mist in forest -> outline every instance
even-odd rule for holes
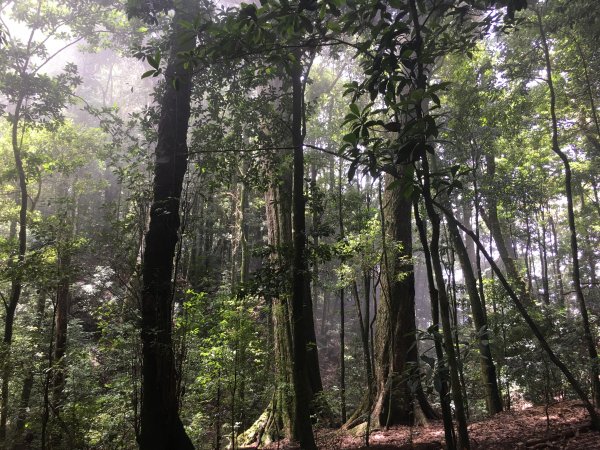
[[[456,450],[483,448],[596,448],[600,429],[599,313],[600,171],[600,54],[598,49],[600,4],[592,0],[386,0],[264,0],[253,2],[194,0],[9,0],[0,3],[0,320],[0,447],[8,449],[116,449],[169,450],[257,448],[442,448]]]

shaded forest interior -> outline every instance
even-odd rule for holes
[[[600,3],[596,0],[264,0],[248,3],[206,0],[6,0],[0,2],[0,284],[0,319],[4,330],[0,351],[0,449],[114,449],[167,450],[269,448],[440,448],[464,450],[482,448],[596,448],[600,426],[600,322],[600,110]]]

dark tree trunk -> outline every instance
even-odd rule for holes
[[[529,218],[527,215],[526,220],[526,232],[525,261],[526,272],[528,291],[533,297],[534,293],[533,274],[535,273],[535,269],[534,260],[531,249],[532,241],[531,231],[530,227]]]
[[[589,273],[588,279],[590,288],[594,290],[597,289],[596,262],[594,252],[594,248],[590,234],[590,232],[588,229],[584,229],[583,236],[584,241],[583,256],[587,261]],[[580,192],[580,196],[581,208],[582,214],[585,214],[586,206],[584,191],[584,187],[581,185]]]
[[[486,393],[486,404],[489,414],[495,414],[502,411],[502,403],[498,389],[496,371],[492,356],[491,348],[490,344],[491,338],[487,322],[487,315],[483,305],[479,297],[477,287],[477,283],[469,257],[468,252],[461,237],[457,226],[451,222],[448,222],[448,227],[454,247],[458,256],[462,271],[466,290],[468,295],[480,353],[480,362],[483,381]]]
[[[318,394],[323,391],[323,385],[319,363],[319,358],[315,320],[315,313],[319,296],[319,288],[318,284],[319,276],[319,267],[318,262],[314,259],[311,277],[307,277],[308,289],[307,307],[309,324],[306,337],[308,344],[309,373],[311,388],[314,394]],[[313,208],[312,215],[312,229],[313,245],[316,249],[319,244],[319,229],[321,222],[321,217],[322,213],[317,208]],[[310,191],[317,195],[317,166],[313,163],[310,169]],[[323,305],[325,302],[325,297],[323,294]]]
[[[462,389],[459,374],[458,359],[454,348],[450,317],[450,307],[444,279],[439,247],[440,229],[440,218],[433,205],[431,187],[429,167],[426,153],[421,158],[423,177],[423,196],[427,213],[431,223],[432,231],[430,250],[432,267],[437,287],[445,349],[448,357],[451,391],[454,404],[458,430],[458,448],[462,450],[470,448]]]
[[[372,387],[372,371],[369,338],[368,330],[370,317],[370,307],[369,303],[370,299],[370,278],[367,271],[363,275],[364,280],[365,314],[363,315],[358,286],[355,280],[353,283],[353,290],[356,307],[362,346],[363,348],[363,353],[366,377],[369,390],[370,391]]]
[[[21,110],[25,98],[21,95],[16,102],[11,127],[11,134],[13,154],[17,171],[20,195],[19,210],[19,217],[18,248],[15,265],[12,258],[9,264],[15,271],[12,277],[9,301],[5,305],[5,324],[3,340],[3,347],[0,360],[2,373],[0,416],[0,440],[4,440],[6,436],[6,428],[8,415],[9,381],[12,373],[11,360],[11,349],[16,308],[19,302],[22,290],[23,276],[22,272],[27,246],[27,208],[28,202],[27,181],[23,163],[18,133]]]
[[[52,412],[58,426],[53,428],[50,437],[51,448],[57,448],[65,444],[72,447],[72,442],[63,443],[63,437],[66,430],[60,417],[64,402],[63,394],[66,381],[66,375],[67,365],[64,359],[67,349],[67,333],[70,298],[71,270],[71,250],[68,243],[73,233],[69,232],[66,241],[60,242],[58,250],[58,282],[56,290],[54,314],[53,339],[54,345],[51,358],[52,373],[49,386]]]
[[[32,363],[23,382],[19,405],[19,413],[16,420],[15,427],[16,433],[15,442],[15,446],[22,444],[22,439],[21,437],[27,420],[31,396],[34,384],[34,379],[36,371],[35,363]],[[46,292],[42,290],[39,294],[36,306],[35,323],[38,330],[42,330],[46,303]],[[37,345],[32,348],[31,361],[35,361],[34,353],[36,353],[39,349]]]
[[[289,295],[285,292],[280,292],[271,299],[272,305],[272,318],[274,337],[275,370],[276,384],[273,403],[267,409],[272,418],[267,417],[264,426],[265,430],[260,433],[273,439],[278,439],[281,433],[286,437],[291,439],[295,435],[294,424],[294,398],[289,388],[293,381],[292,366],[292,333],[290,323]],[[291,211],[292,174],[290,169],[284,169],[280,179],[273,183],[266,195],[268,242],[276,251],[271,260],[277,270],[289,277],[289,266],[288,257],[290,253],[288,246],[292,239]],[[281,285],[288,285],[288,280]]]
[[[179,401],[177,391],[177,377],[172,338],[172,315],[174,258],[180,223],[179,209],[183,180],[187,167],[187,134],[190,115],[191,71],[185,68],[178,54],[195,48],[195,31],[185,27],[181,22],[193,20],[196,14],[196,3],[191,0],[178,3],[173,20],[174,24],[171,40],[170,56],[165,75],[165,92],[162,98],[154,174],[153,199],[151,208],[149,229],[146,234],[142,274],[143,279],[142,302],[142,386],[139,445],[141,450],[194,449],[179,416]]]
[[[562,278],[562,274],[560,256],[558,244],[558,238],[555,224],[552,216],[549,212],[549,221],[552,237],[552,244],[554,257],[553,258],[553,265],[555,274],[556,284],[558,288],[558,300],[559,306],[564,306],[565,302],[565,294],[563,282]]]
[[[448,376],[443,350],[442,341],[439,337],[439,305],[438,290],[436,289],[431,259],[427,237],[427,232],[424,220],[421,217],[419,212],[418,199],[414,199],[413,203],[416,223],[424,254],[431,306],[432,324],[432,331],[437,361],[437,370],[436,375],[439,380],[439,391],[446,444],[449,450],[456,450],[456,441],[449,395]]]
[[[53,358],[55,369],[52,382],[53,394],[53,402],[55,411],[60,410],[62,401],[62,395],[66,379],[65,366],[63,359],[66,353],[67,347],[67,332],[70,296],[70,283],[71,260],[70,249],[66,248],[61,250],[58,257],[58,264],[59,280],[56,293],[56,304],[54,334],[54,351]]]
[[[64,185],[62,195],[67,202],[67,208],[61,212],[60,217],[63,225],[58,232],[57,241],[57,267],[58,281],[56,289],[56,298],[54,316],[54,346],[53,353],[52,394],[53,410],[55,415],[59,415],[62,410],[63,402],[63,393],[66,381],[66,373],[67,365],[64,360],[67,350],[67,334],[71,295],[70,291],[72,274],[72,243],[76,230],[77,208],[77,197],[73,195],[69,198],[68,189]],[[57,432],[53,437],[55,446],[61,439],[61,433]]]
[[[248,280],[250,272],[250,262],[249,239],[249,227],[247,218],[249,206],[249,189],[247,180],[243,180],[240,189],[240,242],[241,249],[240,262],[240,282],[243,286]],[[245,173],[248,169],[246,163],[244,163],[243,169]]]
[[[20,111],[24,100],[21,96],[16,104],[12,124],[12,145],[14,158],[17,171],[20,195],[19,210],[19,224],[18,242],[17,263],[11,286],[11,294],[6,310],[4,337],[4,343],[9,346],[12,342],[15,309],[20,299],[23,278],[22,269],[22,265],[25,259],[25,255],[27,247],[27,216],[28,194],[26,176],[20,148],[18,135],[19,127]],[[3,416],[3,423],[0,429],[0,435],[5,425],[5,417]]]
[[[279,175],[274,179],[265,195],[268,243],[273,250],[270,260],[273,270],[282,275],[275,290],[292,286],[290,291],[277,291],[270,297],[275,369],[275,392],[264,412],[238,439],[240,445],[265,442],[283,437],[310,445],[310,438],[314,440],[310,418],[310,408],[315,397],[322,389],[310,292],[310,277],[306,256],[306,228],[304,186],[303,133],[302,129],[303,101],[302,68],[298,67],[292,76],[293,120],[292,146],[295,166],[291,167],[284,160],[287,156],[285,151],[281,151],[276,155],[275,170]],[[289,136],[283,136],[284,141],[289,145]],[[323,307],[324,315],[327,302],[324,297]],[[297,356],[302,360],[297,364]],[[301,342],[299,348],[295,342]]]
[[[312,335],[314,332],[314,325],[312,319],[312,308],[310,304],[309,274],[307,256],[307,245],[305,207],[304,182],[303,114],[304,108],[303,102],[304,92],[302,81],[303,72],[301,62],[301,52],[297,50],[295,56],[296,62],[292,64],[291,72],[292,90],[292,135],[293,157],[292,227],[293,241],[292,284],[292,308],[293,362],[295,402],[296,438],[303,449],[310,450],[316,449],[310,416],[309,402],[313,397],[311,387],[315,381],[310,382],[311,371],[308,364],[314,365],[314,361],[309,361],[309,354],[308,347],[311,332],[307,328],[313,323]],[[315,356],[313,352],[311,360]]]
[[[545,220],[544,211],[543,206],[540,208],[541,220],[537,230],[541,264],[542,286],[543,291],[542,296],[545,305],[549,306],[550,304],[549,271],[548,268],[547,235],[547,228]],[[539,232],[541,227],[541,233]]]
[[[342,423],[345,423],[347,419],[346,406],[346,389],[345,366],[345,290],[343,286],[340,290],[340,345],[340,403],[341,419]],[[342,190],[342,164],[340,163],[338,175],[338,213],[340,237],[341,242],[345,239],[345,234],[342,203],[343,199]],[[344,261],[342,257],[342,263]]]

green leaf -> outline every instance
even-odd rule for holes
[[[392,132],[401,132],[403,128],[402,124],[401,124],[397,122],[390,122],[383,125],[386,130]]]
[[[351,181],[352,181],[355,175],[356,170],[358,165],[358,160],[354,160],[351,164],[348,171],[348,180]]]
[[[355,133],[351,132],[353,133],[349,133],[343,136],[343,141],[346,142],[347,142],[355,146],[357,145],[358,141],[358,139]]]
[[[156,69],[160,68],[159,67],[160,61],[160,55],[158,52],[158,59],[150,55],[147,56],[147,60],[150,65]]]
[[[156,71],[153,69],[148,71],[147,71],[142,74],[141,78],[143,79],[154,75]]]
[[[337,22],[329,22],[328,21],[327,26],[328,29],[337,33],[341,33],[341,28]]]

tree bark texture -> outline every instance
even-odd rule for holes
[[[290,324],[290,318],[289,293],[285,289],[271,297],[274,338],[275,371],[276,383],[273,403],[270,407],[270,412],[273,416],[270,427],[262,432],[271,439],[277,439],[279,433],[289,439],[295,436],[294,423],[294,398],[292,388],[293,383],[292,364],[292,334]],[[291,209],[292,173],[290,169],[284,169],[280,180],[275,181],[265,195],[266,203],[267,227],[269,245],[275,250],[271,258],[274,269],[284,276],[282,283],[284,287],[289,285],[289,260],[290,250],[289,246],[292,240]]]
[[[303,143],[304,139],[302,127],[303,117],[303,96],[301,54],[298,50],[295,56],[297,61],[292,64],[291,72],[292,90],[292,134],[293,156],[292,226],[293,248],[292,277],[292,309],[293,359],[295,403],[295,410],[297,425],[297,439],[303,449],[309,450],[316,449],[310,417],[309,403],[312,399],[314,394],[311,389],[308,346],[310,333],[308,329],[311,324],[314,332],[314,324],[312,318],[312,310],[310,298],[309,274],[307,256],[307,246],[304,185],[304,154]]]
[[[70,296],[70,285],[71,257],[69,248],[65,248],[59,251],[58,264],[59,279],[56,293],[54,337],[54,348],[53,359],[55,367],[53,375],[53,402],[55,410],[59,410],[62,402],[62,395],[66,379],[65,366],[63,359],[66,353],[67,347],[67,332]]]
[[[151,208],[149,229],[146,234],[142,273],[143,280],[142,301],[142,386],[139,445],[141,450],[194,449],[179,416],[179,401],[177,391],[177,377],[172,338],[173,262],[180,224],[179,207],[183,181],[187,166],[187,134],[190,115],[191,71],[184,68],[179,53],[193,49],[195,45],[195,32],[183,26],[182,21],[189,21],[197,14],[194,0],[175,2],[176,7],[173,23],[170,55],[165,75],[165,91],[162,99],[154,173],[153,200]]]
[[[374,356],[375,360],[374,373],[376,390],[375,401],[373,405],[372,418],[376,426],[386,426],[403,423],[410,423],[414,420],[415,398],[423,403],[418,389],[411,390],[411,385],[415,385],[417,363],[414,276],[412,257],[412,204],[410,198],[406,198],[399,187],[389,187],[393,180],[392,176],[386,175],[385,180],[386,186],[383,197],[383,232],[386,240],[383,264],[382,294],[377,306],[374,345]],[[419,404],[425,412],[429,410],[429,405]]]

